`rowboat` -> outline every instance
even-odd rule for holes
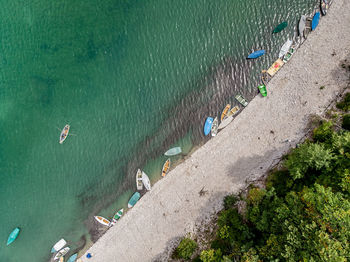
[[[7,241],[7,246],[14,242],[18,236],[20,231],[20,227],[19,229],[18,227],[14,229],[10,234]]]
[[[266,97],[267,96],[267,92],[266,87],[265,85],[259,85],[258,88],[263,97]]]
[[[52,247],[51,252],[52,253],[56,252],[62,249],[67,243],[63,238],[60,240]]]
[[[176,147],[172,148],[167,151],[166,151],[164,155],[167,156],[173,156],[181,153],[182,152],[181,147]]]
[[[206,136],[210,133],[213,121],[213,118],[211,117],[207,117],[206,122],[205,120],[204,131],[205,136]]]
[[[284,63],[281,59],[277,59],[267,71],[267,72],[271,77],[275,75],[284,64]]]
[[[142,180],[144,187],[145,185],[146,190],[150,191],[151,189],[151,184],[149,178],[145,172],[143,170],[142,173]]]
[[[218,131],[218,119],[216,116],[215,118],[212,125],[211,130],[211,136],[213,136],[213,137],[217,135]]]
[[[230,104],[227,104],[222,112],[220,120],[222,121],[226,115],[229,110],[231,106]]]
[[[283,62],[286,63],[290,60],[294,53],[296,49],[294,46],[291,46],[287,53],[285,54],[283,58]]]
[[[54,260],[57,260],[69,252],[70,248],[68,247],[64,248],[62,250],[58,251],[59,252],[55,255]]]
[[[304,34],[305,40],[311,31],[312,19],[311,17],[307,17],[306,20]]]
[[[287,27],[288,23],[285,21],[283,22],[277,26],[275,28],[273,31],[273,33],[277,33],[282,31],[283,29]]]
[[[110,225],[110,221],[103,217],[99,216],[94,216],[94,217],[96,220],[97,221],[101,224],[105,226],[109,226]]]
[[[269,74],[268,76],[267,70],[262,70],[261,77],[261,79],[264,85],[267,85],[267,83],[269,80]]]
[[[170,159],[167,159],[163,166],[162,171],[162,176],[165,177],[165,175],[169,172],[171,161],[170,163]]]
[[[281,58],[287,53],[291,46],[293,42],[293,41],[288,39],[283,45],[281,48],[280,52],[279,53],[279,58]]]
[[[114,225],[121,217],[123,214],[123,209],[120,209],[119,211],[114,214],[116,215],[114,215],[111,223]]]
[[[229,124],[230,124],[233,119],[233,116],[233,115],[226,118],[222,121],[218,127],[219,130],[224,128]]]
[[[320,17],[320,12],[316,12],[312,20],[311,30],[314,31],[318,25]]]
[[[249,54],[247,58],[250,59],[255,59],[265,54],[265,50],[259,50],[254,52],[250,54]]]
[[[225,118],[231,116],[235,115],[239,110],[239,106],[237,106],[233,107],[226,115]]]
[[[138,169],[136,175],[136,182],[137,190],[142,190],[143,188],[142,177],[142,173],[140,169]]]
[[[329,5],[327,0],[320,0],[320,8],[323,16],[325,16],[327,13]]]
[[[61,132],[59,142],[61,144],[64,142],[67,137],[69,132],[70,127],[68,124],[66,125],[65,126]]]
[[[132,208],[137,202],[140,198],[140,194],[139,192],[135,192],[130,199],[128,203],[128,208]]]
[[[244,99],[242,95],[236,95],[235,97],[237,101],[243,105],[243,106],[247,106],[248,104],[248,102]]]
[[[298,27],[299,35],[299,36],[303,37],[304,35],[305,26],[306,22],[306,16],[304,15],[302,15],[300,19]]]
[[[78,254],[76,253],[77,254],[73,254],[72,257],[71,255],[67,261],[68,262],[75,262],[77,258]]]

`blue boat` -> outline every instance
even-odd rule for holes
[[[128,208],[129,208],[133,207],[140,198],[140,194],[139,192],[135,192],[130,199],[128,203]]]
[[[66,261],[68,262],[72,262],[76,261],[78,254],[76,254],[78,253],[74,254]]]
[[[265,50],[259,50],[254,52],[250,54],[249,54],[247,58],[250,59],[255,59],[265,54]]]
[[[15,238],[17,238],[20,231],[20,230],[18,227],[14,229],[9,236],[7,241],[7,245],[9,245],[17,239]]]
[[[206,137],[211,131],[211,128],[213,123],[213,119],[212,117],[208,117],[205,122],[204,129],[204,133]]]
[[[320,17],[320,12],[316,12],[312,20],[312,24],[311,28],[313,32],[314,31],[318,25]]]

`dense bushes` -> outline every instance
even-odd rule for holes
[[[189,238],[183,238],[175,251],[175,256],[179,258],[188,259],[190,259],[193,253],[197,247],[197,243],[193,240]]]
[[[347,93],[344,98],[343,101],[342,101],[338,103],[337,103],[336,107],[339,109],[343,110],[344,111],[349,111],[350,109],[350,93]]]

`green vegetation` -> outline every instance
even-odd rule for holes
[[[350,109],[350,93],[348,93],[344,96],[346,97],[341,102],[337,103],[336,107],[339,109],[340,109],[344,111],[349,111]]]
[[[342,125],[343,128],[350,131],[350,114],[346,114],[345,116],[344,114]]]
[[[325,86],[320,86],[320,88],[321,90],[325,88]]]
[[[197,243],[193,240],[189,238],[183,238],[175,251],[175,256],[179,258],[182,258],[186,260],[190,259],[193,253],[196,249],[197,247]]]

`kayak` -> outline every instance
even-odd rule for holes
[[[266,97],[267,96],[267,92],[266,87],[265,85],[259,85],[258,88],[263,97]]]
[[[181,147],[175,147],[170,149],[163,154],[166,156],[173,156],[181,153],[182,152]]]
[[[265,50],[260,50],[256,51],[252,53],[250,55],[249,54],[247,58],[250,59],[255,59],[265,54]]]
[[[11,245],[10,244],[15,241],[19,234],[20,230],[18,227],[14,229],[10,234],[7,241],[7,245]]]
[[[135,192],[130,199],[128,203],[128,208],[132,208],[137,202],[140,198],[140,194],[139,192]]]
[[[204,135],[206,136],[211,132],[211,128],[213,123],[213,118],[211,117],[207,117],[206,122],[205,120],[204,131]]]
[[[311,30],[314,31],[318,25],[320,17],[320,12],[316,12],[312,20]]]
[[[213,137],[217,135],[218,131],[218,119],[216,116],[215,118],[212,125],[211,132],[211,136],[213,136]]]
[[[276,27],[273,31],[273,33],[277,33],[280,32],[287,27],[288,23],[285,21],[283,22],[277,26]]]
[[[68,262],[72,262],[76,261],[78,254],[74,254],[71,256],[70,257],[67,261]]]

